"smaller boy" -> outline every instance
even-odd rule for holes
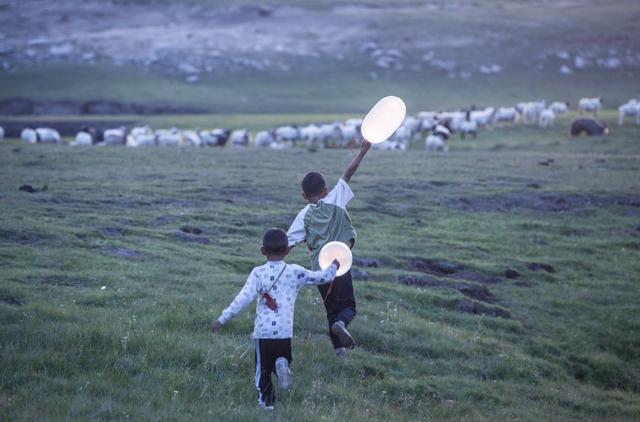
[[[295,300],[299,291],[304,285],[311,284],[319,285],[331,282],[335,278],[339,263],[336,259],[326,270],[313,272],[295,264],[287,265],[283,259],[290,251],[286,232],[278,228],[272,228],[264,235],[261,252],[267,259],[267,263],[252,270],[244,286],[229,306],[213,324],[211,328],[214,333],[218,332],[222,326],[241,311],[258,295],[254,328],[252,336],[255,340],[255,380],[259,393],[258,405],[272,411],[275,400],[275,393],[271,378],[272,371],[276,373],[280,387],[288,391],[292,386],[292,378],[290,366],[292,360],[291,343]]]

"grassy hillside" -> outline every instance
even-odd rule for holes
[[[310,287],[299,296],[295,324],[293,393],[282,393],[273,419],[278,420],[581,420],[637,420],[640,416],[640,291],[639,162],[638,128],[626,127],[605,138],[567,139],[565,124],[545,133],[527,126],[482,133],[476,142],[454,142],[449,155],[371,152],[352,182],[356,196],[349,209],[360,237],[354,256],[379,259],[379,267],[356,268],[355,285],[359,314],[351,328],[360,346],[345,360],[336,360],[324,332],[323,310],[317,291]],[[72,148],[42,145],[26,146],[10,140],[0,147],[0,420],[262,420],[253,384],[252,309],[247,310],[215,336],[207,332],[210,323],[240,289],[250,269],[262,262],[258,249],[261,234],[271,226],[287,227],[302,204],[297,183],[304,172],[317,168],[334,183],[352,154],[348,151],[187,149]],[[288,261],[308,265],[308,257],[303,249],[294,251]],[[49,190],[30,194],[17,189],[24,183]],[[506,278],[507,268],[520,272],[519,278]],[[259,126],[246,115],[244,126]]]
[[[241,75],[218,77],[204,77],[199,84],[191,84],[172,77],[150,74],[130,68],[117,68],[109,66],[84,66],[65,64],[56,64],[27,69],[11,74],[0,75],[1,98],[23,97],[41,100],[77,100],[104,99],[137,103],[166,102],[190,106],[201,106],[217,113],[364,113],[380,98],[387,95],[402,96],[410,110],[451,108],[485,104],[506,105],[530,99],[569,100],[576,105],[578,98],[604,95],[606,107],[615,107],[629,99],[640,87],[637,77],[625,71],[593,71],[568,78],[553,71],[532,73],[524,69],[502,76],[477,76],[469,80],[452,79],[438,71],[427,71],[420,74],[394,75],[382,75],[380,80],[371,80],[367,69],[354,67],[346,68],[310,67],[288,74]]]
[[[576,101],[579,97],[603,95],[609,108],[638,95],[640,58],[637,24],[640,14],[636,0],[624,0],[613,3],[599,0],[560,2],[495,0],[491,1],[430,2],[369,0],[346,4],[342,2],[283,2],[279,0],[266,3],[267,16],[260,16],[253,1],[223,2],[173,1],[159,7],[155,2],[133,0],[104,5],[104,15],[93,15],[98,6],[92,2],[61,1],[53,12],[60,16],[56,21],[38,7],[11,6],[0,21],[18,20],[21,24],[5,31],[0,87],[0,98],[25,97],[37,100],[78,100],[107,99],[128,102],[163,102],[204,107],[215,113],[342,113],[363,112],[379,97],[393,93],[405,98],[410,109],[464,107],[474,104],[506,104],[538,98]],[[379,68],[371,51],[364,51],[361,46],[375,41],[379,54],[388,55],[394,49],[401,67],[395,70]],[[481,74],[480,65],[501,65],[498,74]],[[158,41],[157,27],[165,25],[174,36]],[[71,53],[54,55],[49,51],[65,41]],[[607,69],[600,61],[613,57],[621,63],[617,69]],[[574,62],[578,56],[590,63],[580,70]],[[573,75],[562,75],[559,71],[562,64],[571,67]],[[31,29],[34,25],[43,28],[35,42]],[[260,70],[237,63],[258,62]],[[96,20],[96,26],[86,25],[87,15]],[[185,82],[189,74],[198,78],[196,83]],[[452,68],[438,69],[446,61]],[[192,71],[179,70],[186,63]],[[260,44],[264,38],[272,43]]]

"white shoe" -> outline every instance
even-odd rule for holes
[[[289,390],[292,388],[293,384],[292,376],[288,361],[285,357],[279,357],[276,361],[276,373],[278,378],[278,382],[281,388],[285,390]]]
[[[266,404],[259,396],[258,401],[258,403],[259,407],[265,410],[274,410],[274,406],[273,405],[269,406],[266,406]]]

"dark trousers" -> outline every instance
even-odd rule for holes
[[[356,304],[354,296],[351,273],[349,272],[337,278],[331,283],[318,285],[318,289],[324,301],[329,328],[329,333],[334,349],[343,347],[338,337],[331,332],[331,325],[338,321],[343,321],[346,327],[353,320],[356,315]]]
[[[291,365],[292,360],[291,345],[291,338],[285,339],[255,339],[255,382],[260,394],[260,401],[267,406],[272,406],[275,401],[275,390],[273,387],[271,376],[275,369],[275,362],[280,357],[285,357]]]

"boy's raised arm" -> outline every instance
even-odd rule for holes
[[[343,180],[348,183],[357,170],[359,166],[365,155],[370,148],[371,147],[371,143],[363,139],[361,147],[357,156],[353,158],[347,167],[342,177]]]

